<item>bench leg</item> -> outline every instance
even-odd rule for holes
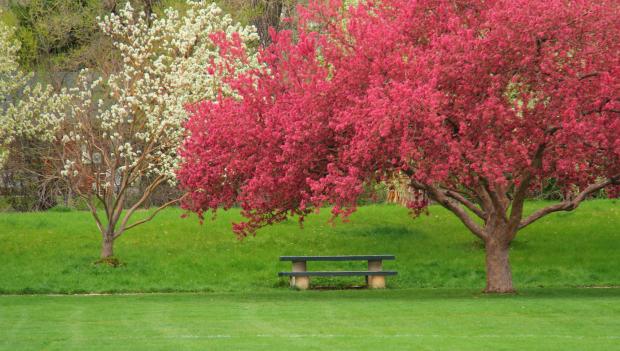
[[[367,281],[368,287],[372,289],[376,289],[385,288],[386,286],[385,280],[385,276],[367,276]],[[368,261],[368,271],[382,271],[382,261]]]
[[[291,286],[298,289],[305,290],[309,288],[310,278],[307,276],[297,276],[299,277],[292,276],[290,282]],[[301,261],[299,262],[293,262],[292,272],[306,272],[306,261]]]

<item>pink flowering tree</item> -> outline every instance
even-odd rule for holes
[[[260,54],[263,67],[242,75],[232,83],[239,95],[194,105],[187,129],[191,132],[182,149],[184,162],[177,174],[183,187],[191,193],[184,206],[197,213],[240,204],[248,221],[233,226],[240,236],[293,215],[302,218],[319,206],[332,205],[334,215],[350,215],[367,182],[398,178],[420,195],[408,204],[417,214],[427,206],[429,199],[451,211],[472,233],[486,243],[486,292],[513,292],[508,248],[520,230],[552,212],[575,210],[583,200],[603,189],[610,195],[617,194],[620,177],[620,45],[620,7],[616,1],[512,0],[490,1],[390,0],[366,1],[345,10],[340,1],[312,2],[301,13],[297,35],[287,31],[273,33],[273,44]],[[564,190],[564,200],[525,215],[523,205],[531,190],[552,179]],[[233,42],[228,42],[222,54],[244,59],[245,53]]]

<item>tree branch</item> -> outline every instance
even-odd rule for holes
[[[592,72],[583,75],[579,77],[579,80],[584,80],[588,78],[600,76],[600,72]]]
[[[185,196],[185,195],[180,198],[173,200],[170,201],[157,208],[150,216],[144,219],[140,220],[125,227],[123,225],[121,228],[116,234],[115,232],[114,238],[116,238],[120,236],[123,232],[139,225],[150,221],[161,211],[166,208],[172,205],[181,201]]]
[[[120,236],[127,228],[127,224],[134,212],[150,197],[152,193],[165,179],[165,177],[160,175],[144,190],[144,193],[140,199],[131,207],[127,211],[122,221],[119,229],[115,233],[115,237]],[[180,200],[182,198],[170,201],[170,204]],[[133,227],[137,225],[135,223],[129,227]],[[155,212],[155,213],[159,212],[162,208]]]
[[[495,190],[491,188],[487,180],[481,177],[480,180],[483,188],[491,200],[494,210],[498,215],[503,222],[507,222],[508,220],[506,217],[506,207],[503,203]]]
[[[487,236],[483,228],[474,221],[463,208],[450,197],[447,196],[444,191],[437,187],[427,186],[414,181],[412,183],[415,187],[422,186],[432,198],[445,208],[453,212],[472,233],[484,241]]]
[[[78,197],[79,196],[86,200],[87,207],[88,207],[90,211],[92,216],[94,219],[99,230],[103,237],[105,230],[98,214],[96,206],[92,203],[92,197],[87,197],[83,195],[80,193],[78,193]]]
[[[493,207],[492,201],[489,195],[484,187],[480,184],[479,183],[474,191],[476,192],[476,193],[481,202],[481,206],[487,215],[487,218],[485,218],[485,223],[488,219],[488,215],[489,211],[492,211]]]
[[[604,188],[609,185],[614,184],[620,184],[620,175],[618,175],[598,184],[593,184],[588,187],[573,199],[569,200],[538,210],[520,222],[518,229],[524,228],[530,224],[543,217],[554,212],[563,211],[571,211],[577,208],[583,200],[593,193]]]
[[[459,193],[449,189],[445,191],[445,195],[459,202],[465,206],[482,220],[486,220],[486,216],[487,216],[486,212],[474,203]]]
[[[515,192],[510,215],[510,224],[515,228],[518,226],[523,214],[523,208],[529,187],[531,182],[534,177],[533,170],[528,169],[522,178]],[[537,149],[531,163],[532,169],[538,169],[542,167],[542,160],[546,145],[545,143],[541,143]]]

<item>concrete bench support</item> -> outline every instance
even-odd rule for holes
[[[381,275],[377,275],[373,276],[367,276],[368,287],[372,289],[381,289],[386,287],[385,276]],[[378,272],[382,271],[382,260],[368,260],[368,271]]]
[[[308,289],[310,282],[310,276],[291,276],[290,281],[291,287],[297,288],[303,290]],[[307,270],[306,261],[292,261],[292,272],[306,272]]]

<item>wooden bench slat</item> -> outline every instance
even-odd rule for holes
[[[291,276],[295,277],[302,276],[384,276],[397,275],[397,271],[307,271],[303,272],[279,272],[278,275],[281,276]]]
[[[363,261],[382,260],[395,260],[395,255],[346,255],[342,256],[280,256],[280,261],[338,261],[352,261],[359,260]]]

